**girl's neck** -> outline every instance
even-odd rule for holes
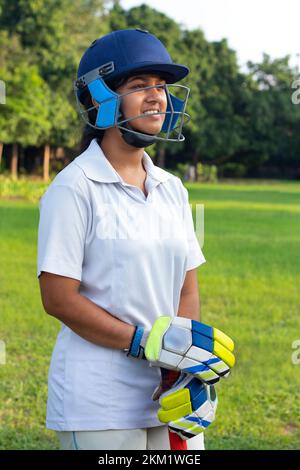
[[[122,139],[121,133],[119,129],[115,128],[111,128],[106,130],[101,143],[101,148],[103,151],[105,156],[117,172],[135,172],[141,174],[145,171],[142,164],[142,161],[144,153],[144,148],[136,148],[129,145]]]

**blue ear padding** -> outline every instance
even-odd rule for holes
[[[180,115],[178,114],[173,114],[172,116],[170,104],[168,101],[167,112],[170,112],[170,114],[166,114],[164,122],[161,130],[165,132],[167,132],[170,121],[171,117],[172,119],[170,129],[171,131],[175,128],[177,121]],[[174,110],[178,112],[182,112],[184,105],[184,101],[178,98],[171,94],[169,94],[169,95],[171,99]]]
[[[107,128],[111,127],[115,125],[115,118],[117,109],[118,99],[119,95],[115,93],[106,86],[105,82],[99,78],[98,78],[87,85],[92,97],[100,104],[95,125],[102,128]],[[110,101],[104,101],[109,100]]]

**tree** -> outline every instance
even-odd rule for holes
[[[256,63],[248,62],[249,73],[256,85],[256,87],[252,95],[252,99],[249,103],[249,147],[253,159],[256,155],[255,162],[256,169],[264,163],[269,166],[277,167],[280,171],[279,175],[284,175],[288,168],[300,168],[300,158],[298,150],[300,143],[300,137],[298,132],[300,120],[300,108],[292,103],[291,98],[291,86],[293,82],[298,75],[298,69],[289,67],[289,56],[272,60],[267,54],[264,54],[263,59],[261,63]]]
[[[78,133],[81,127],[75,108],[75,101],[73,91],[73,83],[80,58],[83,52],[94,39],[107,31],[107,21],[101,21],[101,15],[104,15],[104,2],[100,0],[22,0],[16,1],[1,0],[0,30],[5,41],[0,51],[3,65],[0,73],[6,77],[9,99],[2,118],[6,122],[1,126],[0,137],[6,143],[45,146],[44,154],[49,155],[49,145],[66,146],[72,147],[78,142]],[[13,159],[15,172],[16,155]]]
[[[30,60],[21,47],[17,37],[13,36],[9,37],[7,34],[2,32],[1,38],[6,47],[2,48],[0,52],[0,73],[6,83],[7,94],[5,106],[1,106],[0,129],[0,139],[2,143],[13,144],[13,152],[11,162],[12,178],[17,178],[17,162],[18,158],[17,145],[37,145],[44,134],[48,132],[51,126],[48,117],[48,104],[49,90],[47,85],[39,75],[38,66],[30,64]]]

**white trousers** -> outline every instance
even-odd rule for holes
[[[156,427],[139,429],[111,430],[89,431],[58,431],[56,432],[60,442],[60,446],[62,450],[170,450],[169,434],[167,426],[160,426]],[[204,450],[204,439],[203,432],[187,441],[188,450]]]

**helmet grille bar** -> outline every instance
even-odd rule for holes
[[[115,70],[113,61],[111,61],[98,67],[83,75],[76,80],[75,85],[77,89],[81,89],[88,85],[90,82],[100,77],[105,77],[105,76],[110,74]]]

